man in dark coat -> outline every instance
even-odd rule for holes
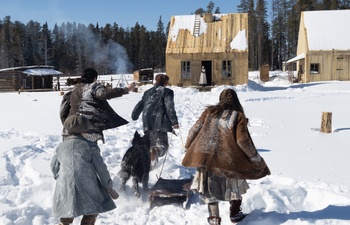
[[[107,100],[124,95],[135,89],[135,83],[130,84],[127,88],[107,88],[98,82],[96,83],[98,74],[94,69],[90,68],[86,69],[81,77],[81,82],[77,84],[73,90],[64,94],[60,110],[60,116],[62,124],[68,116],[78,114],[82,115],[89,120],[90,126],[85,136],[85,137],[91,141],[96,142],[101,139],[104,144],[103,130],[118,127],[127,124],[128,122],[117,114],[109,104]],[[65,128],[63,131],[63,136],[67,135]]]
[[[151,166],[154,167],[158,160],[158,156],[163,156],[167,151],[169,146],[167,132],[173,132],[173,129],[179,128],[178,124],[178,120],[175,109],[174,102],[174,94],[173,90],[165,87],[168,83],[169,77],[163,74],[158,74],[155,78],[156,82],[154,86],[145,92],[141,100],[137,104],[134,109],[131,116],[133,120],[137,120],[142,111],[142,120],[143,124],[144,132],[148,134],[150,138],[151,145],[150,149],[151,153]]]

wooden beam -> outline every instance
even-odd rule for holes
[[[321,127],[320,131],[324,133],[332,133],[332,112],[322,112]]]

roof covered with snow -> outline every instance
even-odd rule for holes
[[[325,11],[304,11],[304,25],[306,29],[308,42],[309,50],[350,50],[350,28],[348,24],[350,20],[350,10],[329,10]]]
[[[56,70],[47,68],[34,68],[30,69],[27,69],[22,72],[28,75],[37,76],[54,75],[60,75],[63,73]]]
[[[0,72],[9,71],[20,71],[28,75],[37,76],[57,75],[59,75],[63,74],[63,73],[52,68],[54,67],[50,66],[25,66],[23,67],[16,67],[0,69]]]
[[[285,62],[288,63],[289,63],[297,61],[301,59],[304,59],[305,58],[305,54],[303,53],[301,54],[300,54],[293,58],[288,60],[288,61]]]
[[[179,38],[180,30],[188,30],[192,36],[201,38],[203,34],[207,34],[211,32],[216,32],[216,35],[212,35],[217,39],[215,40],[210,40],[213,42],[225,40],[226,37],[227,29],[234,29],[241,28],[238,30],[232,31],[230,30],[229,33],[233,35],[227,35],[232,39],[229,42],[229,47],[232,49],[237,50],[244,51],[248,49],[248,43],[245,26],[236,26],[242,21],[227,21],[233,19],[232,14],[212,14],[213,20],[217,25],[212,27],[210,32],[209,29],[209,24],[205,22],[204,17],[197,15],[186,15],[174,16],[174,24],[170,27],[169,36],[172,42],[176,42]],[[199,20],[199,28],[198,32],[194,33],[196,24],[196,19]],[[226,16],[228,18],[222,18]]]

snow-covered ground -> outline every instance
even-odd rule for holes
[[[273,175],[257,180],[249,180],[250,189],[243,197],[242,211],[251,214],[239,224],[260,225],[310,225],[350,224],[350,178],[349,174],[350,142],[350,82],[319,82],[304,84],[289,84],[285,73],[275,74],[271,73],[269,82],[262,83],[255,73],[249,73],[249,85],[239,85],[234,87],[237,92],[250,123],[249,129],[258,150],[269,166]],[[1,104],[0,115],[0,225],[45,225],[58,223],[58,218],[54,218],[51,213],[53,192],[55,183],[50,168],[50,162],[56,147],[61,140],[60,134],[62,127],[59,118],[59,107],[62,97],[59,92],[23,92],[19,94],[15,93],[0,93]],[[147,193],[139,199],[134,197],[128,183],[127,190],[116,200],[117,210],[98,215],[97,225],[108,224],[129,225],[206,224],[207,206],[196,200],[188,211],[180,205],[172,204],[150,209]],[[219,94],[226,86],[214,87],[211,92],[200,92],[193,88],[183,88],[171,86],[175,93],[175,105],[180,123],[177,137],[169,133],[170,149],[161,174],[163,178],[179,179],[191,177],[195,170],[182,167],[181,163],[184,153],[183,145],[186,139],[188,131],[207,105],[217,103]],[[143,91],[151,87],[147,85],[139,87],[139,92],[126,95],[109,101],[113,108],[131,123],[105,132],[106,144],[99,143],[103,156],[117,187],[119,182],[117,175],[122,157],[129,146],[135,130],[142,132],[142,121],[131,121],[131,111],[142,95]],[[322,112],[332,112],[333,132],[326,134],[311,129],[320,128]],[[229,206],[227,202],[220,202],[222,224],[232,224],[229,220]],[[149,186],[153,186],[161,172],[162,163],[150,173]],[[73,224],[79,224],[80,217]]]

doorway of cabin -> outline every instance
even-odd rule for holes
[[[202,61],[201,64],[201,68],[203,65],[206,71],[206,73],[207,85],[205,86],[211,86],[212,84],[212,61]]]

